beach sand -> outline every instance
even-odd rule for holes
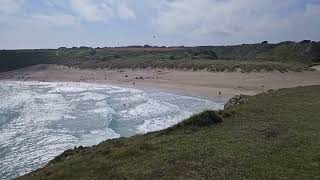
[[[139,69],[135,70],[129,69],[118,70],[96,69],[77,69],[54,65],[38,65],[12,71],[0,73],[0,81],[10,80],[19,81],[51,81],[78,82],[97,83],[123,86],[141,89],[154,89],[178,93],[186,95],[202,97],[210,99],[214,99],[219,98],[225,101],[238,94],[254,95],[272,89],[286,88],[298,86],[320,85],[320,71],[292,72],[285,73],[275,72],[261,72],[253,73],[227,72],[215,73],[204,71],[184,71],[160,69]]]

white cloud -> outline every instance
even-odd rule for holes
[[[0,14],[1,12],[3,13],[10,14],[15,13],[19,11],[21,7],[21,3],[24,1],[18,0],[0,0]]]
[[[86,21],[91,22],[105,22],[113,18],[127,19],[131,19],[135,18],[135,14],[127,5],[124,1],[118,0],[117,1],[113,0],[99,0],[101,1],[95,0],[70,0],[70,4],[73,11],[82,18]]]
[[[119,1],[119,3],[117,7],[118,15],[121,19],[132,19],[136,18],[135,13],[129,8],[128,8],[127,4],[122,1]]]
[[[320,4],[308,4],[306,7],[306,14],[312,16],[313,16],[318,19],[320,15]]]
[[[288,12],[285,11],[287,10],[298,2],[297,0],[285,0],[281,1],[277,0],[219,0],[172,0],[170,1],[164,1],[158,9],[158,14],[154,21],[155,27],[161,34],[180,35],[195,38],[206,37],[222,37],[226,38],[231,36],[235,38],[242,36],[252,36],[264,38],[264,36],[271,35],[278,31],[287,31],[288,34],[295,35],[301,35],[301,27],[295,28],[301,23],[307,25],[303,27],[304,29],[313,27],[317,20],[315,15],[319,15],[320,10],[319,5],[309,4],[306,5],[306,9],[292,9]]]
[[[320,1],[314,0],[202,0],[104,0],[0,0],[0,48],[47,47],[82,45],[94,45],[99,44],[99,46],[112,45],[137,44],[176,45],[204,45],[233,44],[257,42],[264,40],[270,41],[299,40],[305,39],[320,40],[320,22],[318,18],[320,14]],[[131,26],[130,29],[119,27],[126,27],[129,19],[135,19],[135,26]],[[157,38],[153,39],[154,34]]]
[[[81,24],[83,22],[93,22],[91,23],[107,22],[111,19],[132,19],[136,18],[134,11],[129,7],[126,0],[67,0],[69,1],[61,0],[49,0],[39,1],[37,5],[40,7],[35,8],[35,7],[31,0],[0,0],[0,22],[9,24],[20,23],[22,22],[27,23],[40,25],[47,26],[68,26],[77,24]]]
[[[43,23],[52,26],[68,26],[77,24],[78,22],[76,18],[74,16],[66,14],[53,14],[49,15],[41,14],[34,14],[36,15],[32,15],[31,20],[37,22]]]
[[[97,3],[100,1],[86,0],[70,0],[70,3],[72,8],[76,13],[87,21],[92,22],[101,21],[105,21],[110,18],[114,16],[114,13],[112,8],[106,3],[102,1],[103,2]]]

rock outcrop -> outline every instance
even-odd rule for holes
[[[242,95],[237,95],[231,98],[224,106],[225,109],[227,109],[234,106],[247,103],[250,96],[246,95],[244,95],[240,94]]]

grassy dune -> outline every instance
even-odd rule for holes
[[[175,126],[162,131],[126,138],[120,138],[103,142],[96,146],[87,148],[79,147],[65,152],[50,162],[45,167],[20,178],[21,179],[146,179],[211,179],[215,178],[236,179],[242,178],[251,179],[320,179],[320,86],[310,86],[279,90],[250,97],[247,103],[231,107],[219,112],[207,111],[194,116]]]
[[[87,47],[32,50],[4,50],[0,51],[0,71],[6,71],[37,64],[57,64],[80,68],[108,68],[112,69],[131,68],[163,68],[187,70],[201,70],[205,69],[214,72],[234,71],[241,70],[242,72],[265,71],[281,71],[279,72],[309,70],[309,66],[320,63],[320,42],[312,42],[307,41],[298,43],[294,42],[285,42],[277,44],[270,44],[266,43],[229,46],[176,47],[133,47],[111,48],[91,48]]]

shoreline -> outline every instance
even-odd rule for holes
[[[289,88],[291,87],[313,85],[320,85],[320,71],[292,72],[283,73],[277,72],[260,72],[252,73],[230,72],[224,72],[216,73],[204,71],[184,71],[161,69],[129,69],[117,70],[95,69],[76,69],[63,66],[51,65],[37,65],[29,67],[7,72],[0,73],[0,81],[29,81],[52,82],[77,82],[101,84],[111,85],[150,91],[159,91],[200,98],[205,99],[216,100],[225,102],[229,99],[238,94],[253,95],[261,93],[271,89]]]
[[[48,81],[28,80],[23,81],[19,80],[5,79],[0,79],[0,83],[3,82],[19,82],[23,83],[27,82],[34,83],[40,82],[47,83],[85,83],[95,85],[101,85],[112,86],[116,87],[133,89],[137,90],[141,90],[147,92],[160,92],[165,93],[182,96],[190,97],[205,100],[209,100],[218,103],[224,103],[224,104],[230,99],[226,99],[222,97],[210,97],[199,94],[186,93],[186,92],[169,89],[162,89],[149,87],[143,86],[135,86],[135,87],[123,84],[105,83],[89,82],[85,82],[65,81],[58,80],[54,81]]]

